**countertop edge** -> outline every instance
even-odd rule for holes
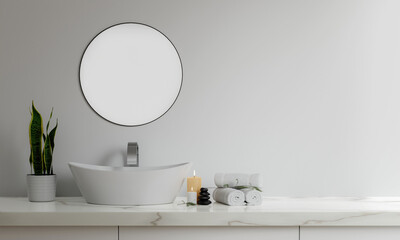
[[[264,202],[262,206],[250,207],[231,207],[218,204],[209,206],[189,207],[174,204],[146,207],[128,207],[88,205],[80,198],[60,198],[54,203],[31,203],[23,198],[8,198],[0,197],[0,227],[21,226],[125,226],[148,227],[345,227],[378,227],[382,226],[391,227],[400,227],[400,198],[393,198],[358,200],[350,200],[346,198],[332,198],[328,199],[310,198],[299,199],[295,198],[282,198]],[[8,203],[14,207],[7,207]]]

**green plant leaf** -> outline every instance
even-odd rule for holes
[[[31,172],[31,175],[33,171],[32,166],[33,168],[32,163],[32,152],[30,152],[29,160]]]
[[[56,125],[50,132],[47,136],[45,142],[43,152],[43,157],[45,164],[45,173],[48,174],[53,174],[53,168],[52,164],[53,156],[53,152],[55,144],[54,141],[58,124],[58,118],[56,124]]]
[[[256,190],[260,192],[261,192],[263,191],[259,188],[254,186],[234,186],[236,187],[231,187],[237,190],[247,189]]]
[[[50,141],[50,137],[47,137],[45,143],[44,142],[43,157],[45,165],[44,173],[46,174],[50,174],[52,165],[52,151]]]
[[[42,159],[43,165],[42,163],[43,167],[42,170],[42,174],[45,174],[46,171],[44,161],[44,156],[45,152],[44,154],[44,149],[43,147],[42,154]]]
[[[31,149],[31,159],[33,166],[34,174],[38,175],[39,174],[43,174],[43,170],[42,147],[42,141],[43,127],[42,118],[40,114],[36,109],[34,106],[33,100],[32,102],[32,115],[29,128],[30,147]]]
[[[56,125],[50,132],[48,136],[49,139],[50,137],[50,144],[52,152],[53,152],[55,144],[54,141],[58,125],[58,120],[57,118]]]

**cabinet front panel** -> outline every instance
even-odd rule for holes
[[[163,240],[167,239],[180,240],[209,240],[213,239],[224,240],[244,240],[248,239],[271,240],[298,240],[299,236],[298,227],[120,227],[120,231],[119,240],[144,240],[148,239],[155,240]]]
[[[0,227],[0,240],[73,240],[118,240],[118,227]]]
[[[400,227],[300,227],[300,240],[352,240],[356,239],[365,240],[400,240]]]

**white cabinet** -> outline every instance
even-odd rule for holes
[[[367,240],[400,240],[400,227],[297,227],[119,227],[119,232],[117,226],[113,227],[20,227],[0,227],[0,240],[71,240],[145,240],[149,239],[154,240],[163,240],[167,239],[180,240],[202,240],[207,239],[230,240],[256,239],[269,240],[350,240],[358,239]]]
[[[356,239],[365,240],[400,240],[400,227],[300,227],[300,240],[352,240]]]
[[[0,240],[66,240],[145,240],[149,239],[154,240],[163,240],[167,239],[180,240],[188,240],[186,239],[197,240],[212,239],[225,240],[260,239],[267,240],[298,240],[299,234],[299,227],[119,227],[119,232],[117,227],[0,227]]]
[[[72,240],[118,240],[118,227],[0,227],[0,240]]]
[[[180,240],[203,240],[207,239],[230,240],[258,239],[267,240],[298,240],[299,236],[299,227],[120,227],[119,240],[145,240],[149,239],[154,240],[163,240],[167,239]]]

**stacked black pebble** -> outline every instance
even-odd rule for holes
[[[208,191],[208,189],[206,188],[202,188],[201,187],[200,192],[198,199],[198,203],[196,204],[201,205],[207,205],[211,204],[210,197]]]

